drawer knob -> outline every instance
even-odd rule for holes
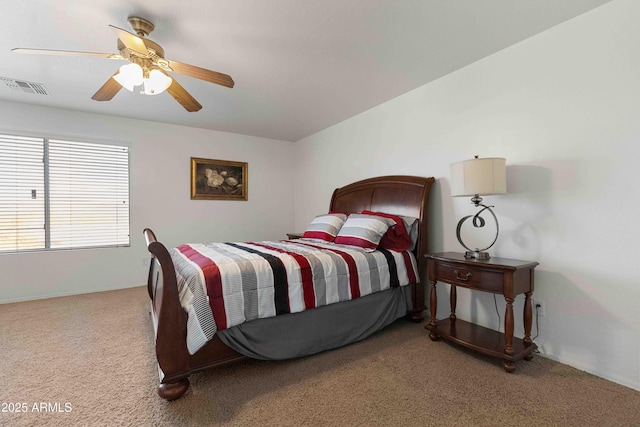
[[[464,281],[468,281],[472,274],[471,272],[467,272],[465,276],[466,277],[460,277],[459,273],[457,269],[455,269],[454,272],[457,280]]]

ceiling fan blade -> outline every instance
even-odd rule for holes
[[[40,49],[24,48],[14,48],[11,52],[22,54],[54,55],[75,56],[92,56],[101,57],[109,59],[118,59],[122,60],[124,59],[121,55],[117,54],[108,53],[92,52],[72,51],[58,50]]]
[[[229,75],[209,70],[195,66],[170,60],[172,61],[167,61],[174,72],[192,77],[227,87],[232,88],[234,87],[234,81]]]
[[[119,73],[118,70],[114,75],[107,80],[104,84],[92,97],[93,100],[100,101],[106,101],[110,100],[119,92],[122,87],[113,77]]]
[[[123,29],[116,27],[112,25],[109,25],[116,34],[122,43],[129,49],[139,56],[148,57],[149,53],[147,48],[142,38],[127,31]]]
[[[166,91],[172,96],[189,112],[194,112],[199,111],[203,106],[194,98],[174,79],[172,79],[172,83]]]

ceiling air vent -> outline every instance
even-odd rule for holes
[[[31,82],[3,77],[0,77],[0,81],[1,80],[10,88],[14,90],[30,93],[44,95],[49,95],[47,90],[43,84],[39,83]]]

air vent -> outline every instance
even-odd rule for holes
[[[39,83],[31,82],[3,77],[0,78],[6,85],[8,87],[14,90],[30,93],[44,95],[49,95],[48,91],[43,84]]]

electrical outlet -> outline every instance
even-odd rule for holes
[[[532,301],[534,313],[535,315],[536,313],[541,317],[546,316],[545,305],[544,301],[537,299],[534,298]]]

